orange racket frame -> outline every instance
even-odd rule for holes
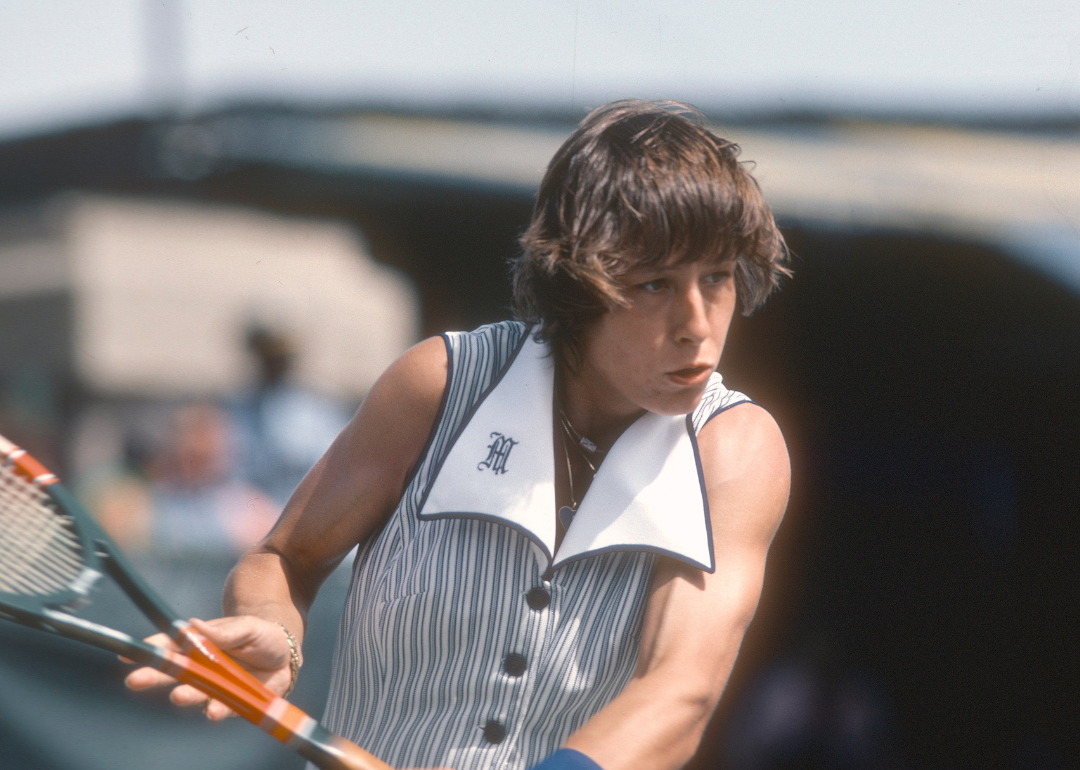
[[[116,545],[51,472],[21,448],[0,435],[0,479],[5,491],[0,500],[0,560],[6,544],[10,553],[21,545],[9,542],[11,525],[20,515],[58,523],[68,541],[75,543],[79,569],[62,588],[12,590],[0,583],[0,617],[101,648],[156,669],[205,692],[325,770],[390,770],[390,766],[346,739],[336,735],[270,689],[173,613],[170,607],[144,582]],[[123,632],[74,616],[71,609],[87,602],[90,588],[103,573],[108,574],[159,629],[169,635],[177,649],[153,645]]]

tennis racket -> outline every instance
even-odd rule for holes
[[[90,644],[159,670],[214,697],[324,770],[390,770],[390,766],[343,738],[332,734],[301,710],[277,695],[173,613],[169,606],[148,587],[101,528],[47,469],[23,450],[0,435],[0,617],[47,632]],[[105,574],[114,581],[157,628],[169,635],[179,651],[147,643],[120,631],[76,617],[72,612],[89,601],[91,587]]]

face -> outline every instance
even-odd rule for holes
[[[605,313],[585,331],[581,372],[575,377],[593,410],[600,409],[628,416],[643,410],[669,415],[688,414],[698,405],[710,376],[717,368],[736,305],[734,274],[735,260],[721,262],[707,261],[634,270],[623,279],[630,306]]]

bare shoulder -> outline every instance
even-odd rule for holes
[[[363,465],[385,475],[387,471],[400,484],[418,456],[438,415],[447,378],[448,355],[442,337],[431,337],[417,344],[396,360],[377,381],[346,432],[353,452],[359,452],[363,457]]]
[[[419,457],[438,414],[446,379],[447,355],[441,338],[430,338],[409,349],[382,374],[351,421],[295,491],[268,540],[267,547],[288,557],[291,563],[318,572],[344,554],[350,547],[381,527],[398,502],[412,468]]]
[[[784,437],[774,418],[763,408],[750,401],[732,407],[712,418],[698,434],[698,443],[714,527],[742,523],[773,533],[778,525],[786,507],[790,488],[790,461]]]
[[[703,462],[709,461],[723,477],[751,470],[763,464],[769,466],[778,465],[788,467],[788,457],[786,443],[779,427],[769,412],[753,402],[743,402],[725,410],[708,421],[697,436]]]
[[[437,407],[444,390],[447,375],[448,357],[444,340],[440,337],[431,337],[410,348],[391,365],[378,380],[370,395],[377,397],[393,396],[427,404],[434,402]]]

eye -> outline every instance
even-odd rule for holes
[[[664,279],[658,278],[637,284],[637,287],[647,292],[655,292],[660,291],[666,287],[667,283]]]
[[[733,269],[727,268],[714,271],[704,276],[704,282],[713,285],[725,283],[733,277]]]

